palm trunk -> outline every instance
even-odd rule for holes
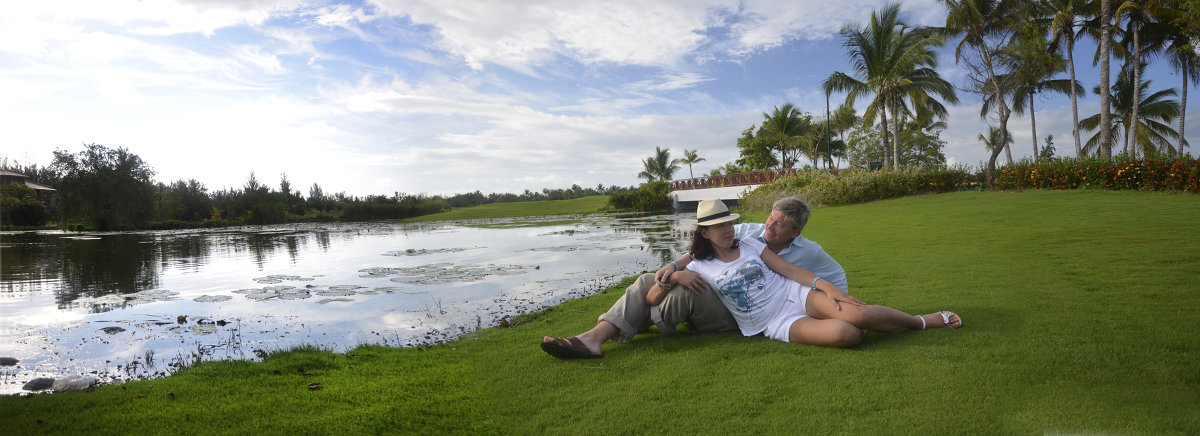
[[[843,146],[843,153],[841,154],[845,154],[844,152],[845,148],[845,144],[844,135],[845,131],[841,129],[840,125],[839,127],[839,136],[842,142]],[[842,156],[838,156],[837,163],[835,167],[836,168],[840,168],[840,163]],[[1182,143],[1181,146],[1182,148]]]
[[[1005,101],[995,74],[991,57],[989,51],[984,47],[980,47],[980,51],[983,56],[985,66],[988,72],[989,79],[992,83],[992,88],[998,104],[997,108],[1000,121],[1000,146],[993,148],[992,153],[989,159],[987,175],[987,185],[990,187],[994,180],[995,163],[997,158],[1002,150],[1007,150],[1008,137],[1007,124],[1010,114],[1010,110]]]
[[[1071,80],[1070,87],[1072,106],[1072,113],[1073,117],[1072,132],[1074,139],[1075,148],[1077,153],[1077,158],[1082,158],[1083,155],[1079,131],[1078,107],[1076,91],[1076,84],[1075,67],[1073,59],[1073,53],[1074,37],[1068,37],[1068,56],[1070,71],[1070,76]]]
[[[893,153],[892,152],[893,160],[893,170],[899,169],[899,133],[900,125],[902,121],[895,103],[893,103]]]
[[[1039,160],[1038,143],[1038,139],[1036,131],[1036,123],[1034,101],[1034,93],[1031,89],[1030,94],[1029,106],[1031,122],[1031,131],[1033,139],[1033,159],[1035,163]]]
[[[1131,122],[1125,146],[1127,152],[1137,147],[1137,134],[1140,99],[1140,51],[1139,36],[1140,32],[1136,25],[1132,24],[1134,40],[1133,66],[1134,70],[1132,112]]]
[[[887,140],[888,132],[888,128],[886,110],[886,105],[882,105],[880,112],[880,121],[881,125],[880,134],[880,143],[884,153],[884,157],[883,168],[886,168],[889,164],[890,151]]]
[[[1179,125],[1178,156],[1182,158],[1184,151],[1184,145],[1185,137],[1184,133],[1188,87],[1188,76],[1186,73],[1187,69],[1184,69],[1185,74],[1182,74],[1182,86]]]
[[[1111,160],[1111,142],[1110,131],[1111,126],[1110,65],[1110,40],[1111,28],[1110,23],[1112,15],[1110,0],[1100,0],[1101,37],[1100,42],[1100,102],[1101,110],[1099,127],[1100,125],[1098,152],[1103,158]]]

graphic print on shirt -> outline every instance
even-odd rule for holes
[[[733,303],[740,312],[749,312],[751,308],[745,292],[750,289],[762,290],[765,286],[765,278],[763,272],[765,267],[757,258],[746,262],[733,269],[726,270],[714,277],[718,293],[725,299]]]

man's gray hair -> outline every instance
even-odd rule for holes
[[[792,226],[796,229],[802,231],[806,225],[810,215],[810,210],[807,204],[799,197],[789,196],[778,200],[772,205],[772,210],[781,212],[789,218]]]

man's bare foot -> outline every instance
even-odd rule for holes
[[[949,311],[942,311],[919,316],[924,322],[924,329],[939,328],[949,327],[950,328],[960,328],[962,325],[962,321],[957,314]]]

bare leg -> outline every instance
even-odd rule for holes
[[[799,319],[792,324],[789,329],[789,342],[840,348],[853,346],[861,342],[865,335],[865,331],[845,321],[834,319],[816,319],[810,316]]]
[[[591,352],[595,354],[601,354],[601,345],[616,336],[621,331],[614,325],[606,321],[600,321],[596,326],[589,330],[576,336],[588,349]],[[545,336],[542,342],[553,342],[555,338]]]
[[[927,314],[919,317],[886,306],[872,305],[857,306],[848,304],[841,304],[841,310],[838,309],[823,291],[813,290],[809,295],[806,301],[806,310],[811,317],[819,319],[835,319],[848,322],[858,327],[872,331],[881,332],[892,332],[904,328],[918,330],[926,328],[946,327],[939,313]],[[960,324],[956,314],[951,317],[952,325]]]

